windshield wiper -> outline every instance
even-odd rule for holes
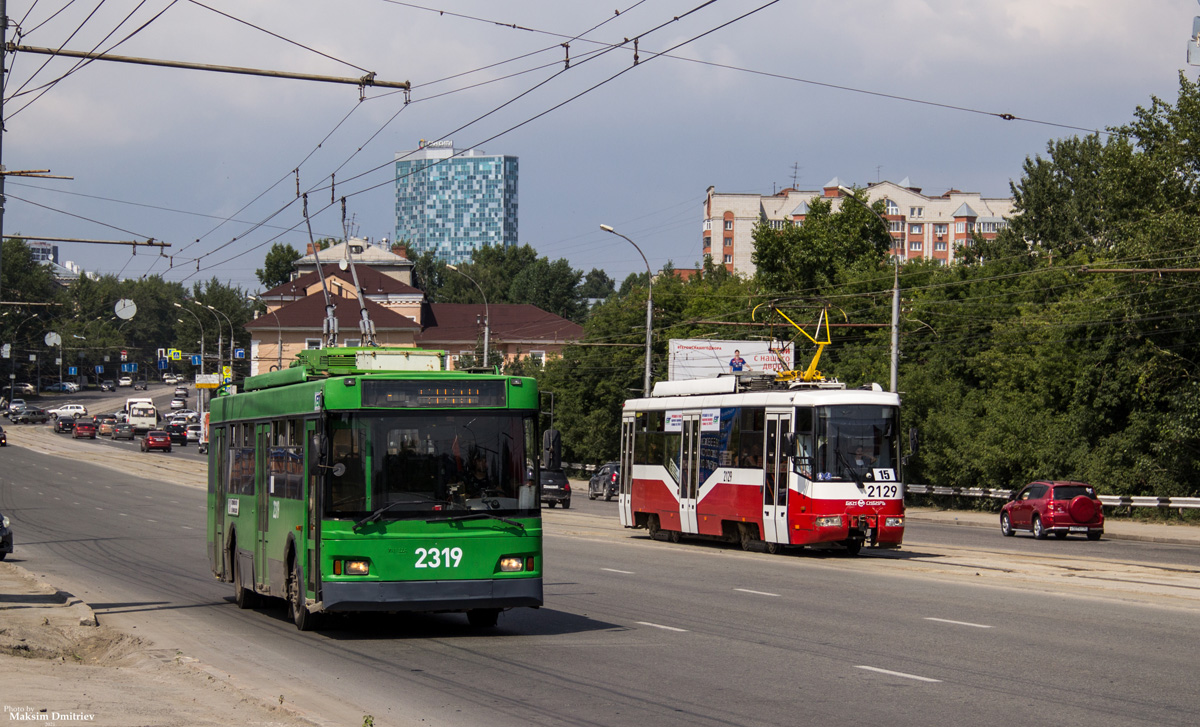
[[[835,454],[842,465],[851,475],[857,486],[860,488],[864,488],[864,479],[849,463],[841,452],[840,448],[835,448]]]
[[[425,523],[457,521],[486,518],[493,519],[515,526],[525,531],[525,526],[518,521],[507,518],[482,511],[473,511],[466,514],[442,517],[426,518]]]
[[[430,502],[445,506],[465,509],[465,506],[451,501],[445,501],[430,497],[409,493],[410,500],[395,501],[377,509],[369,515],[356,522],[352,529],[356,530],[363,525],[376,521],[381,518],[384,513],[399,505],[405,505],[424,502]]]

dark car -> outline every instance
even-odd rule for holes
[[[163,430],[167,433],[172,444],[177,443],[183,446],[187,446],[187,427],[186,423],[169,423],[163,426]]]
[[[72,434],[72,438],[86,438],[95,439],[97,435],[97,427],[94,420],[90,419],[78,419],[75,423]]]
[[[27,404],[23,399],[15,398],[9,403],[6,415],[10,420],[14,420],[16,414],[27,406]]]
[[[7,446],[7,440],[6,435],[2,427],[0,427],[0,446]]]
[[[116,387],[116,383],[112,380],[105,380],[100,383],[100,391],[104,392],[108,392],[115,391]]]
[[[13,552],[14,548],[13,541],[13,534],[10,528],[11,523],[8,517],[0,513],[0,560],[4,560],[8,554]]]
[[[113,426],[112,436],[113,440],[122,439],[126,439],[133,440],[135,437],[135,433],[132,425],[127,422],[116,422]]]
[[[1029,530],[1038,539],[1044,539],[1050,532],[1060,539],[1074,533],[1085,534],[1089,540],[1099,540],[1103,533],[1104,523],[1102,504],[1092,486],[1082,482],[1064,481],[1036,481],[1027,485],[1003,506],[1000,517],[1002,533],[1006,536],[1012,536],[1016,530]]]
[[[560,503],[564,509],[570,507],[571,493],[570,483],[562,470],[548,470],[542,469],[540,473],[540,500],[552,507]]]
[[[75,423],[74,417],[64,415],[57,418],[54,422],[54,428],[56,433],[72,433]]]
[[[46,410],[41,408],[27,406],[9,418],[15,423],[44,423],[48,421],[50,417]]]
[[[610,462],[601,466],[589,481],[588,497],[592,500],[602,496],[607,502],[617,494],[619,485],[619,462]]]
[[[163,451],[170,452],[172,443],[170,437],[167,432],[160,430],[149,430],[143,436],[141,440],[141,450],[144,452],[157,449]]]
[[[133,382],[132,387],[135,390],[147,390],[147,382],[144,380],[137,380]]]

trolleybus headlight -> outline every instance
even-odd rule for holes
[[[816,527],[842,527],[842,515],[835,515],[831,516],[818,517],[815,521]]]
[[[347,560],[345,563],[345,573],[348,575],[369,575],[369,562],[365,560]]]
[[[524,560],[522,557],[514,556],[502,557],[499,562],[499,570],[502,572],[518,572],[524,570]]]
[[[904,522],[904,517],[887,517],[885,521],[885,527],[902,527]]]

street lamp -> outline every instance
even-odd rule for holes
[[[649,398],[651,394],[651,357],[652,335],[652,272],[646,257],[638,245],[625,235],[616,231],[613,227],[601,223],[600,228],[605,231],[621,237],[630,243],[638,251],[647,267],[648,277],[648,292],[646,310],[645,337],[645,361],[644,384],[644,397]]]
[[[214,315],[218,329],[218,344],[217,367],[218,381],[222,378],[221,373],[223,345],[223,331],[220,320],[217,316],[215,310],[193,299],[190,301],[203,308],[209,309],[210,313]]]
[[[282,370],[282,338],[281,325],[276,312],[268,310],[269,313],[274,316],[277,326],[277,370]],[[246,299],[265,304],[258,296],[248,294]]]
[[[230,326],[231,332],[231,341],[229,349],[230,360],[231,378],[234,362],[234,352],[236,333],[231,320],[224,312],[208,304],[201,304],[205,307],[212,311],[221,315]]]
[[[18,323],[13,332],[10,354],[12,365],[10,376],[10,393],[9,400],[12,400],[15,389],[15,364],[17,356],[15,347],[16,345],[17,335],[24,324],[38,318],[38,313],[34,312],[30,317]]]
[[[898,341],[900,296],[898,277],[900,261],[899,255],[893,256],[894,264],[894,279],[891,332],[890,391],[894,393],[898,393],[898,354],[899,350]],[[872,207],[854,195],[853,191],[843,186],[839,185],[838,189],[848,197],[867,209],[871,212],[883,223],[885,232],[891,241],[889,222]],[[900,244],[903,246],[903,236]]]
[[[173,305],[192,316],[195,320],[200,330],[201,337],[200,340],[201,347],[200,370],[200,374],[204,375],[205,343],[204,339],[205,337],[203,326],[199,318],[196,314],[176,301]],[[177,319],[181,323],[185,322],[181,319]]]
[[[470,276],[460,270],[455,266],[451,264],[446,264],[445,267],[461,275],[471,281],[477,288],[483,298],[485,306],[484,323],[484,336],[483,359],[484,366],[489,366],[489,345],[490,323],[490,310],[486,296],[481,286]]]

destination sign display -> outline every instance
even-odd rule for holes
[[[410,408],[501,407],[505,406],[505,381],[499,380],[477,382],[467,381],[386,381],[368,380],[362,382],[362,404],[366,407]]]

